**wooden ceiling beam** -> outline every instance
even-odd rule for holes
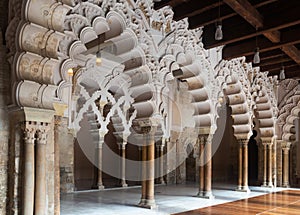
[[[280,57],[284,57],[286,56],[282,51],[278,51],[280,52],[278,55],[277,51],[281,49],[276,49],[278,50],[274,50],[269,52],[264,52],[260,54],[260,57],[261,61],[267,60],[271,60],[271,59]],[[252,55],[250,56],[246,56],[246,62],[251,62],[253,61],[253,57]],[[273,53],[275,54],[272,54]]]
[[[169,5],[172,7],[173,7],[181,3],[183,2],[181,1],[189,1],[187,0],[162,0],[159,2],[155,2],[154,7],[155,10],[157,10]]]
[[[281,57],[276,57],[269,59],[265,60],[261,60],[260,64],[258,65],[261,66],[267,66],[275,64],[288,62],[291,61],[291,58],[286,56],[285,57],[279,56]]]
[[[281,63],[278,63],[270,65],[264,66],[260,66],[260,71],[267,71],[271,72],[269,71],[279,70],[283,67],[281,66],[284,66],[284,68],[288,68],[293,67],[299,65],[297,64],[292,60],[290,59],[289,61]]]
[[[284,13],[280,14],[280,19],[274,19],[274,15],[271,14],[265,17],[265,23],[263,28],[257,31],[246,24],[242,21],[237,18],[232,18],[224,21],[223,24],[223,29],[222,27],[224,37],[222,41],[218,41],[214,40],[215,24],[204,27],[203,38],[204,47],[207,49],[213,48],[215,47],[232,43],[255,37],[259,35],[277,31],[281,29],[300,24],[300,14],[298,8],[293,8],[293,9]],[[239,23],[235,26],[231,27],[227,26],[233,23]]]
[[[296,47],[292,45],[287,45],[289,46],[284,46],[281,48],[282,50],[283,51],[292,59],[298,64],[300,64],[300,52]]]
[[[217,1],[219,0],[209,0],[203,1],[195,0],[191,0],[191,1],[179,5],[173,8],[174,14],[174,20],[176,20],[177,21],[186,17],[194,16],[198,14],[200,14],[206,11],[210,10],[214,8],[218,8],[219,6],[225,4],[222,2]],[[218,10],[216,14],[217,16],[218,12]]]
[[[296,64],[294,65],[285,67],[284,70],[285,70],[285,74],[286,78],[291,78],[300,77],[300,66]],[[279,77],[280,71],[281,68],[278,68],[275,70],[269,71],[268,76],[271,76],[278,75]]]
[[[257,27],[255,28],[259,28],[263,27],[263,18],[259,12],[246,0],[222,0],[228,5],[242,17],[246,20],[253,26]]]
[[[200,13],[202,14],[193,15],[194,13],[192,12],[187,14],[186,17],[189,17],[189,26],[192,30],[199,27],[206,26],[211,24],[215,25],[215,23],[219,20],[224,20],[237,16],[237,13],[230,8],[230,7],[226,5],[222,5],[220,9],[221,13],[220,18],[218,16],[218,8],[214,8],[208,11],[204,12]],[[256,3],[253,8],[259,8],[268,4],[269,4],[279,1],[277,0],[267,0],[265,1]],[[197,7],[192,9],[194,10],[192,11],[197,11]],[[178,7],[179,9],[180,11],[180,7]],[[175,13],[176,15],[176,10]]]
[[[257,39],[258,41],[258,45],[260,49],[260,52],[265,52],[281,48],[284,46],[297,44],[300,43],[300,37],[299,39],[300,32],[300,28],[296,29],[294,29],[290,31],[282,33],[282,39],[280,43],[274,44],[265,38],[258,37]],[[255,46],[256,48],[256,44],[255,37],[251,39],[247,40],[225,46],[223,49],[223,58],[226,59],[230,59],[242,56],[246,56],[254,54]]]

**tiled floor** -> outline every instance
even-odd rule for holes
[[[126,215],[124,214],[132,215],[169,214],[181,212],[232,201],[261,195],[274,191],[280,191],[285,189],[279,188],[273,188],[273,189],[258,187],[251,187],[251,193],[234,192],[234,186],[224,185],[220,185],[214,186],[213,192],[215,199],[211,200],[194,197],[197,193],[197,185],[171,185],[167,186],[161,185],[155,186],[155,197],[158,208],[153,210],[144,209],[137,206],[140,198],[141,187],[130,188],[114,189],[101,191],[79,192],[72,194],[66,194],[61,196],[61,214],[64,215],[103,215]]]

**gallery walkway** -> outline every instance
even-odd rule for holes
[[[163,215],[178,213],[230,202],[242,199],[260,196],[265,199],[264,195],[272,192],[286,190],[279,188],[270,189],[259,187],[250,187],[252,191],[251,193],[238,192],[234,191],[235,186],[222,185],[214,186],[213,193],[216,199],[209,200],[196,197],[198,189],[197,185],[171,185],[167,186],[163,185],[159,185],[155,187],[155,193],[156,201],[158,208],[153,210],[145,209],[136,206],[140,199],[140,187],[113,189],[101,191],[96,191],[78,192],[71,194],[62,195],[61,200],[61,215],[84,215],[82,214],[96,215],[102,214],[109,215],[137,215],[141,214],[145,215],[152,214]],[[238,215],[243,213],[234,213]],[[243,202],[238,204],[243,205]]]
[[[251,198],[218,205],[190,211],[176,214],[179,215],[200,215],[198,214],[205,215],[234,215],[238,214],[249,215],[257,215],[255,214],[265,215],[269,214],[276,215],[284,215],[282,214],[291,215],[300,215],[300,190],[286,190],[281,192],[277,192],[260,196]]]

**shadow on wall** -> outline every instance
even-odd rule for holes
[[[213,140],[213,146],[219,146],[213,157],[212,166],[213,164],[212,173],[213,179],[212,177],[213,182],[219,182],[233,184],[235,185],[237,182],[237,142],[233,134],[233,121],[231,117],[231,109],[228,105],[224,104],[218,109],[226,108],[226,113],[219,111],[219,117],[217,121],[217,129],[215,133]],[[226,126],[223,135],[223,129],[218,129],[223,127],[219,124],[224,122],[226,122]],[[219,145],[219,140],[221,142]]]

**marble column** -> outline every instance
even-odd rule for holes
[[[42,215],[46,214],[46,149],[47,135],[47,131],[45,127],[47,127],[47,125],[43,125],[43,123],[40,124],[41,128],[37,131],[36,152],[36,172],[35,199],[35,204],[34,202],[35,208],[34,215]]]
[[[154,187],[155,181],[154,183],[155,175],[155,148],[154,133],[152,132],[150,133],[149,142],[147,148],[147,155],[148,161],[147,159],[148,164],[147,171],[147,176],[146,185],[147,189],[146,196],[145,207],[149,208],[151,209],[156,207],[156,204],[154,198]]]
[[[141,128],[144,138],[144,143],[142,155],[143,162],[142,189],[142,193],[141,200],[139,204],[139,206],[150,209],[152,209],[156,208],[156,205],[154,197],[154,190],[155,168],[155,144],[154,135],[156,131],[156,127],[152,126],[145,126]]]
[[[247,192],[250,191],[248,185],[248,140],[243,143],[243,179],[242,190]]]
[[[211,186],[212,176],[212,156],[211,152],[212,144],[212,137],[210,136],[208,136],[207,140],[206,138],[205,153],[205,180],[204,193],[204,197],[210,199],[215,197],[212,194]]]
[[[212,174],[212,161],[211,157],[212,157],[211,153],[212,141],[212,136],[208,134],[206,134],[200,136],[200,153],[199,158],[200,156],[200,176],[199,187],[199,191],[197,195],[198,197],[210,199],[215,198],[212,194],[211,186]]]
[[[288,147],[283,147],[283,175],[283,182],[282,186],[285,187],[290,187],[289,180],[289,152],[290,148]]]
[[[272,156],[273,156],[272,160],[273,164],[272,166],[273,172],[272,170],[273,174],[272,172],[273,176],[273,186],[276,187],[277,187],[277,140],[275,139],[273,143],[273,151]]]
[[[159,172],[160,170],[159,175],[159,183],[161,184],[165,184],[164,177],[164,170],[163,172],[164,164],[163,166],[164,162],[163,155],[165,154],[163,154],[165,143],[165,138],[162,138],[162,143],[159,147]]]
[[[147,138],[145,133],[144,135],[143,146],[141,146],[141,154],[142,168],[141,185],[141,191],[142,191],[141,195],[141,199],[139,203],[139,206],[143,207],[144,203],[145,205],[146,197],[146,187],[147,171],[146,173],[147,165],[147,151],[146,138]]]
[[[267,144],[263,143],[263,182],[262,186],[265,186],[263,187],[267,186]]]
[[[243,168],[242,164],[243,160],[243,150],[242,146],[243,147],[242,143],[239,142],[238,151],[238,185],[236,190],[239,191],[243,190],[242,189],[242,184]]]
[[[26,215],[33,215],[34,211],[34,200],[35,180],[34,182],[35,176],[34,178],[35,172],[35,159],[34,152],[35,134],[36,130],[35,129],[35,125],[33,125],[33,122],[25,122],[24,129],[24,140],[25,144],[24,149],[25,147],[24,164],[24,172],[23,193],[23,214]]]
[[[98,162],[98,173],[97,186],[99,190],[103,190],[105,188],[103,184],[102,177],[102,153],[104,141],[104,136],[106,135],[102,135],[99,131],[99,141],[97,145]]]
[[[246,192],[250,192],[248,185],[248,139],[240,139],[238,140],[239,146],[239,158],[238,163],[239,161],[238,172],[238,188],[236,189],[237,191]]]
[[[272,159],[272,155],[273,147],[272,149],[273,144],[271,143],[269,144],[268,145],[268,187],[271,187],[272,189],[273,185],[273,181],[272,172],[273,172],[272,165],[273,160]]]
[[[203,196],[204,194],[204,152],[203,154],[204,150],[204,141],[199,141],[198,139],[199,143],[199,189],[198,196]]]
[[[128,187],[128,186],[126,182],[126,149],[127,139],[128,138],[124,139],[120,146],[121,154],[122,158],[121,156],[121,186],[124,187]]]

